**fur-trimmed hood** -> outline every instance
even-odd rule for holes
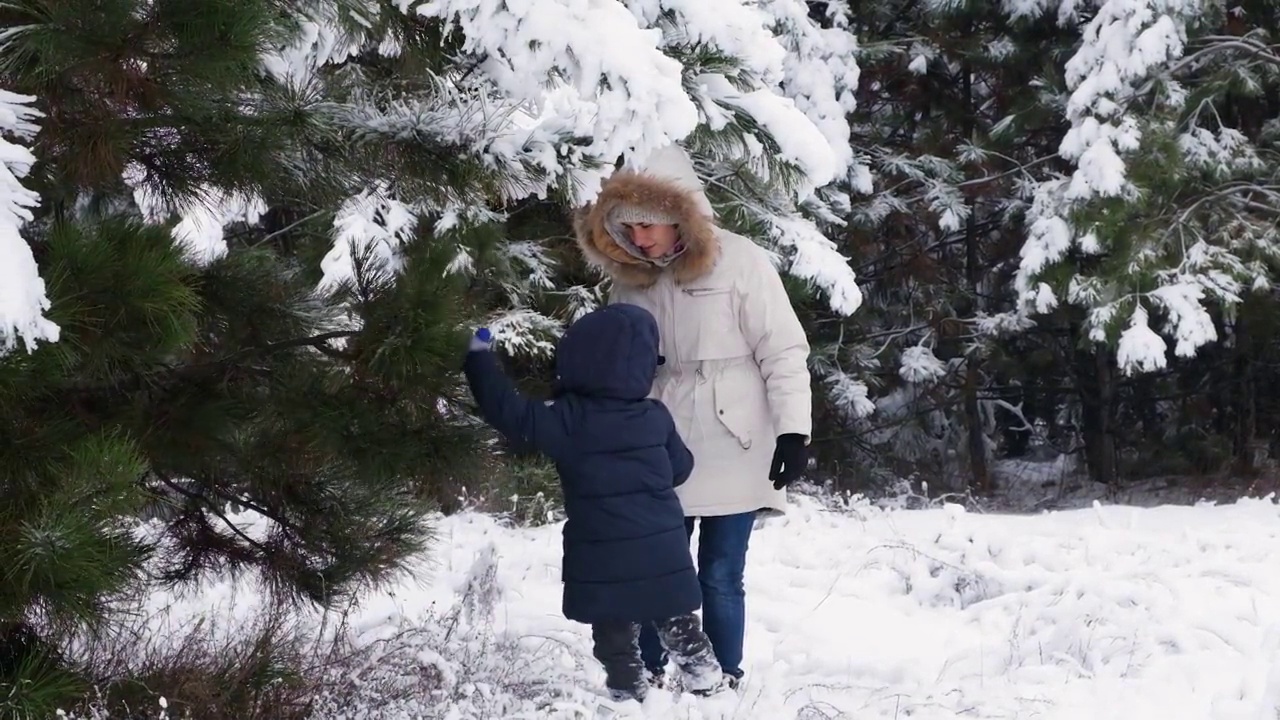
[[[673,272],[678,283],[688,283],[704,275],[714,267],[719,253],[719,243],[712,209],[688,155],[676,145],[670,145],[655,152],[638,167],[621,169],[605,181],[595,201],[577,212],[574,219],[576,240],[588,262],[600,268],[620,284],[637,287],[651,286],[663,272]],[[609,214],[622,205],[635,205],[673,215],[679,219],[680,241],[685,248],[666,268],[637,257],[620,245],[608,231]]]

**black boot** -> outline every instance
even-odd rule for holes
[[[612,699],[618,702],[633,699],[643,702],[650,686],[645,681],[645,673],[638,646],[639,625],[632,623],[593,624],[593,654],[601,663],[606,673],[606,685]]]

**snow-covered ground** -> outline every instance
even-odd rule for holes
[[[833,513],[808,498],[799,498],[786,516],[769,520],[753,538],[748,567],[747,680],[739,694],[703,700],[655,692],[643,709],[644,717],[760,719],[874,718],[1219,719],[1275,720],[1280,676],[1280,508],[1268,498],[1221,506],[1139,508],[1111,506],[1036,515],[978,515],[950,506],[933,510],[884,510],[861,504]],[[493,625],[485,631],[520,640],[517,653],[480,649],[464,671],[446,647],[411,660],[446,665],[457,695],[485,699],[455,705],[455,718],[593,718],[603,674],[591,659],[588,629],[559,616],[559,525],[513,530],[484,515],[467,514],[441,519],[434,565],[422,582],[366,601],[354,625],[364,634],[386,636],[454,603],[479,558],[492,557],[497,590]],[[432,717],[425,698],[402,714],[329,713],[326,717]]]

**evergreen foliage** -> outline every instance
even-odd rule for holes
[[[457,370],[471,306],[464,279],[446,271],[460,245],[494,235],[483,221],[436,231],[445,207],[463,202],[481,206],[529,183],[528,168],[498,168],[476,155],[456,90],[439,78],[452,67],[439,25],[397,13],[345,37],[355,50],[343,61],[291,80],[264,74],[262,59],[292,45],[306,28],[307,3],[269,0],[107,0],[89,4],[51,0],[22,0],[0,7],[0,78],[7,89],[36,97],[40,129],[32,148],[38,162],[25,181],[42,199],[25,231],[46,286],[60,340],[0,358],[0,563],[0,625],[9,659],[0,664],[0,680],[15,707],[40,715],[74,685],[74,676],[50,671],[48,642],[103,618],[111,603],[160,584],[191,583],[211,571],[254,572],[281,601],[332,605],[393,577],[425,549],[431,536],[426,516],[483,467],[481,434],[461,420]],[[351,207],[414,208],[398,246],[339,247],[350,269],[326,275],[321,265],[334,254],[333,228],[351,220]],[[393,58],[377,50],[388,36],[403,50]],[[246,509],[259,519],[246,525],[231,511]],[[156,518],[144,533],[136,518]]]

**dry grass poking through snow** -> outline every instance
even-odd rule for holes
[[[360,632],[344,615],[329,626],[288,618],[270,607],[249,608],[250,620],[240,624],[224,616],[218,624],[202,616],[162,636],[155,633],[155,618],[133,622],[128,630],[78,643],[74,657],[96,681],[92,695],[60,715],[68,720],[377,720],[389,718],[541,718],[568,712],[564,717],[589,717],[597,699],[569,680],[585,672],[576,650],[551,638],[508,638],[495,631],[494,615],[500,596],[496,579],[496,555],[492,548],[478,556],[465,586],[453,607],[415,619],[404,618]]]

